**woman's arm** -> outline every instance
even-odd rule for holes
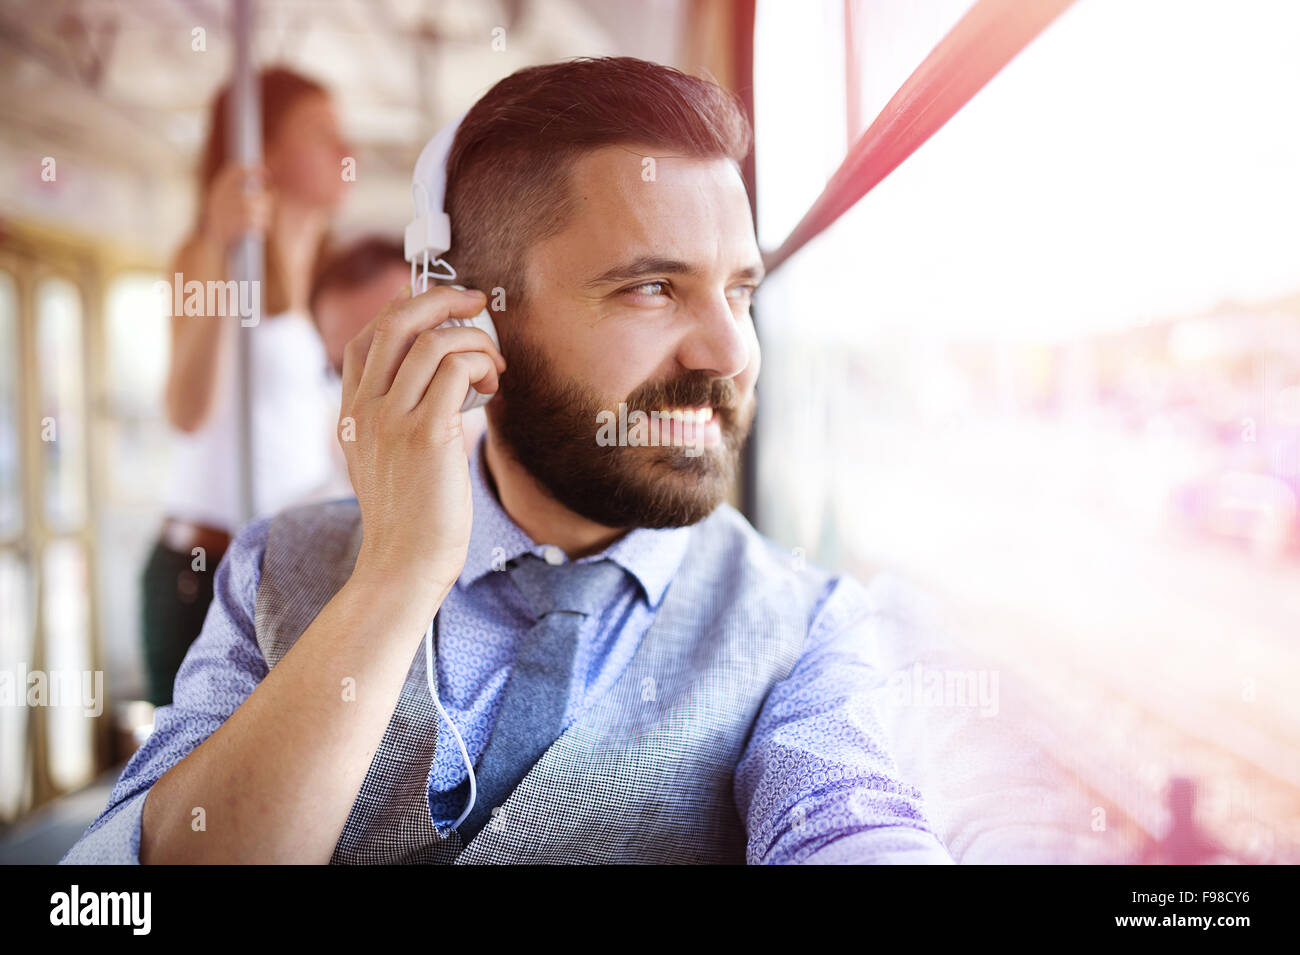
[[[229,336],[223,333],[223,320],[218,316],[172,315],[172,353],[165,393],[166,414],[172,425],[185,432],[192,432],[201,427],[212,411],[219,381],[229,358]],[[200,236],[190,239],[179,252],[171,270],[171,281],[179,274],[182,282],[198,281],[205,284],[208,280],[225,281],[224,253],[208,238]]]
[[[187,284],[197,280],[206,290],[208,282],[227,280],[227,256],[234,241],[246,234],[266,235],[271,213],[271,196],[265,185],[266,167],[230,163],[217,174],[204,200],[205,215],[203,224],[180,249],[167,279]],[[172,320],[172,357],[165,392],[166,413],[171,423],[181,431],[192,432],[201,427],[211,413],[225,364],[231,360],[221,315],[173,315]],[[178,296],[184,299],[184,287]]]

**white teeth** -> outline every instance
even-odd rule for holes
[[[696,409],[668,408],[662,408],[657,411],[661,420],[671,420],[681,422],[687,422],[702,425],[711,421],[714,416],[714,409],[710,407]]]

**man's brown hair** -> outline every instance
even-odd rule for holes
[[[447,209],[452,221],[452,249],[447,258],[458,271],[457,283],[492,294],[493,287],[505,287],[510,308],[518,307],[524,296],[524,259],[529,246],[563,230],[573,202],[568,174],[578,156],[599,147],[623,143],[644,144],[694,158],[729,158],[741,164],[751,148],[752,130],[737,97],[716,84],[655,63],[629,57],[583,58],[522,69],[495,84],[470,110],[458,128],[448,160]]]

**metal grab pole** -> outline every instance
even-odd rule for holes
[[[232,160],[247,165],[260,163],[262,150],[260,90],[253,58],[254,0],[232,0],[234,65],[232,76],[228,134]],[[226,333],[236,335],[236,392],[238,433],[239,507],[241,524],[255,517],[253,417],[252,413],[251,338],[256,321],[246,328],[241,318],[241,323],[230,323]],[[264,242],[260,235],[249,234],[242,237],[232,250],[229,266],[231,276],[240,290],[250,289],[254,304],[253,315],[260,316],[264,269]]]

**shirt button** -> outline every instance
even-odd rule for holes
[[[547,563],[554,566],[558,566],[564,562],[564,555],[561,549],[553,545],[547,545],[543,550],[543,556]]]

